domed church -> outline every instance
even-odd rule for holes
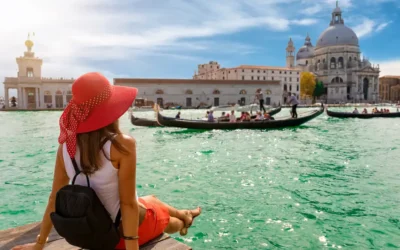
[[[360,57],[361,52],[360,50],[358,37],[352,29],[346,26],[340,9],[337,2],[336,7],[333,11],[329,26],[319,37],[315,47],[312,43],[308,33],[303,46],[298,51],[296,57],[296,64],[294,64],[294,56],[287,57],[287,65],[294,65],[303,71],[308,71],[313,73],[319,81],[322,81],[326,90],[327,103],[350,102],[374,102],[378,101],[379,95],[379,66],[374,66],[366,59]],[[293,44],[290,39],[287,50],[294,50]]]

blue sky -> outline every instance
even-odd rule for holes
[[[28,32],[35,32],[34,42],[36,55],[44,59],[42,75],[48,77],[76,77],[88,71],[100,71],[110,79],[117,77],[170,78],[191,78],[198,65],[213,60],[217,61],[224,67],[231,67],[243,64],[281,66],[285,65],[285,50],[289,37],[293,39],[297,49],[303,45],[305,36],[309,33],[314,45],[320,34],[328,26],[332,11],[336,4],[336,0],[123,0],[72,0],[68,1],[50,0],[15,0],[0,4],[5,11],[0,17],[1,24],[0,29],[3,38],[0,44],[0,78],[17,75],[15,57],[22,55],[25,49],[24,44]],[[362,53],[374,63],[379,63],[382,71],[381,75],[394,74],[400,75],[400,34],[399,30],[400,16],[400,0],[341,0],[338,5],[342,8],[345,24],[353,29],[359,37]],[[4,90],[0,84],[0,96]]]

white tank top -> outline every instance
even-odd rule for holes
[[[100,153],[102,162],[101,168],[94,173],[90,177],[89,175],[90,186],[96,193],[102,203],[106,209],[110,214],[113,221],[115,221],[118,212],[120,208],[119,190],[118,173],[119,170],[113,167],[112,162],[107,159],[101,151]],[[72,180],[75,175],[75,171],[73,166],[72,161],[67,151],[66,145],[64,142],[63,147],[63,157],[64,161],[65,169],[70,180],[72,183]],[[87,182],[86,178],[84,174],[80,174],[76,179],[75,184],[87,186]],[[111,141],[107,141],[103,147],[104,152],[110,160],[110,150],[112,145]],[[80,152],[78,146],[77,148],[75,158],[79,169],[81,169],[80,162]],[[138,199],[137,192],[136,193],[136,199]]]

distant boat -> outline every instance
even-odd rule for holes
[[[216,111],[228,111],[235,110],[240,106],[237,104],[235,105],[229,105],[215,106],[211,107],[211,109],[209,110]]]

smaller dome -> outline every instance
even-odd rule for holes
[[[307,35],[304,45],[300,48],[296,56],[296,60],[303,59],[308,59],[314,57],[314,48],[311,42],[311,40],[308,34]]]

